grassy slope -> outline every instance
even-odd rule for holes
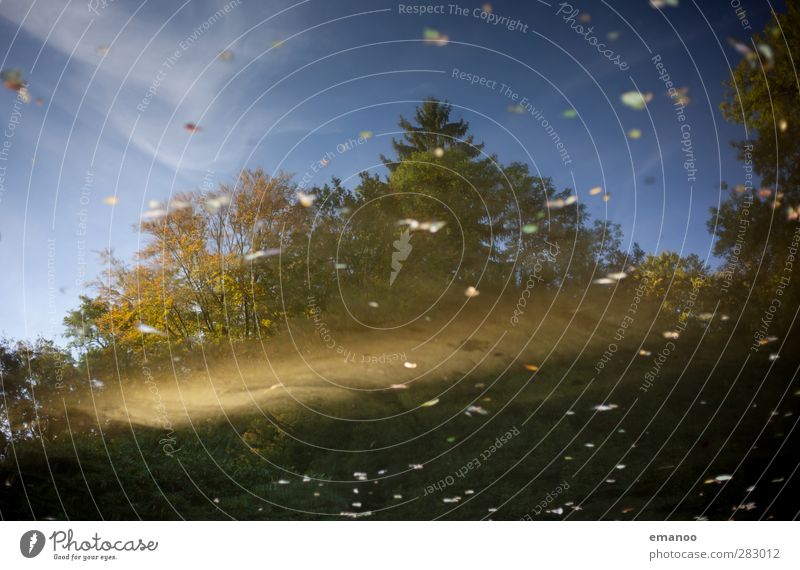
[[[732,326],[715,324],[706,334],[700,321],[693,321],[647,393],[640,390],[644,374],[665,342],[660,333],[671,326],[668,318],[649,329],[654,308],[643,308],[610,363],[597,375],[594,369],[631,299],[624,296],[601,318],[606,298],[595,298],[575,315],[574,300],[540,300],[518,328],[507,325],[514,300],[502,302],[483,326],[477,326],[490,309],[489,300],[474,303],[436,344],[415,353],[420,368],[410,371],[397,366],[334,366],[335,357],[317,344],[308,323],[297,323],[295,341],[328,376],[360,388],[381,387],[407,379],[452,353],[457,356],[407,389],[357,392],[332,386],[291,366],[296,356],[284,337],[266,348],[277,373],[297,398],[329,415],[360,419],[395,416],[378,422],[336,421],[308,412],[280,389],[268,389],[276,382],[257,346],[233,368],[230,359],[221,358],[211,363],[213,387],[203,373],[176,380],[165,373],[159,383],[180,451],[170,457],[161,452],[165,430],[158,426],[136,373],[122,375],[128,407],[120,405],[118,387],[111,386],[96,400],[97,416],[85,391],[68,397],[73,438],[62,420],[46,442],[24,442],[15,448],[23,476],[14,475],[13,459],[2,466],[7,485],[0,490],[0,511],[4,518],[199,518],[267,519],[338,517],[341,512],[373,512],[372,517],[397,519],[462,518],[516,519],[531,513],[564,480],[571,486],[546,508],[564,508],[563,514],[541,513],[533,518],[610,519],[716,518],[794,517],[798,507],[789,500],[794,482],[770,482],[789,477],[796,465],[797,382],[791,383],[796,364],[790,356],[779,359],[769,375],[768,350],[753,355],[742,370],[751,337],[736,338],[717,362]],[[343,332],[340,342],[374,354],[398,344],[397,337],[372,333],[368,337]],[[463,477],[453,476],[513,427],[520,432]],[[426,488],[452,475],[453,484],[425,496]],[[729,484],[703,484],[706,478],[735,473]],[[435,315],[430,323],[413,325],[424,338],[439,321]],[[467,417],[462,411],[473,403],[491,413]],[[746,496],[757,505],[753,510],[732,511]],[[596,414],[592,406],[612,402],[620,407]],[[437,395],[439,404],[404,412]],[[523,368],[526,361],[542,365],[535,375]],[[650,357],[636,356],[641,343],[655,354]],[[355,472],[366,472],[368,481],[355,481]],[[497,349],[490,348],[504,331],[506,335]],[[124,421],[127,408],[136,423]],[[191,363],[203,371],[201,359]],[[759,482],[749,497],[746,489]]]

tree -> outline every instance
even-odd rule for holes
[[[740,159],[745,160],[748,153],[752,155],[754,169],[766,186],[797,192],[800,187],[800,127],[797,116],[800,93],[796,63],[800,57],[800,6],[789,2],[786,13],[773,12],[773,17],[762,33],[752,36],[753,47],[742,44],[741,48],[747,55],[737,66],[730,80],[723,83],[726,89],[721,108],[726,120],[747,126],[748,130],[755,133],[755,141],[738,141]],[[752,152],[746,149],[752,144]]]
[[[687,306],[691,305],[691,313],[698,313],[706,301],[705,296],[711,290],[712,282],[708,268],[696,253],[681,257],[677,252],[666,251],[656,255],[648,254],[634,274],[634,279],[637,283],[644,284],[644,293],[659,302],[667,315],[679,309],[683,314]]]
[[[270,330],[276,316],[284,310],[279,308],[281,274],[288,279],[300,270],[293,248],[299,247],[301,234],[309,231],[308,212],[296,199],[296,187],[287,175],[270,176],[259,170],[244,170],[234,186],[222,184],[217,189],[183,194],[154,210],[137,227],[148,238],[134,265],[127,265],[107,251],[103,255],[104,270],[94,284],[98,293],[95,298],[82,297],[81,306],[64,319],[68,334],[75,346],[86,344],[102,350],[112,343],[129,352],[139,346],[156,347],[168,338],[175,343],[189,345],[202,341],[247,339]],[[332,193],[331,188],[319,189],[318,194]],[[278,251],[285,266],[278,268]]]
[[[745,125],[753,139],[736,142],[740,160],[760,178],[763,189],[736,184],[719,208],[712,208],[707,228],[717,237],[713,253],[725,259],[721,271],[728,284],[734,283],[740,286],[724,288],[730,293],[725,304],[739,307],[750,288],[774,291],[782,272],[787,253],[797,228],[797,209],[800,204],[800,126],[797,113],[800,102],[800,88],[796,66],[800,53],[800,6],[789,2],[786,13],[774,13],[762,33],[752,36],[752,47],[739,43],[738,48],[746,55],[725,84],[725,97],[720,109],[727,120]],[[787,298],[798,301],[797,287],[787,290]],[[791,318],[786,311],[780,318]]]
[[[445,151],[458,148],[470,158],[478,157],[484,144],[475,144],[472,135],[468,135],[469,123],[463,120],[455,121],[450,121],[451,105],[429,96],[416,110],[414,119],[416,124],[401,116],[399,123],[404,132],[403,137],[399,140],[392,139],[392,144],[397,156],[393,161],[382,155],[381,159],[388,168],[393,171],[399,163],[409,158],[416,152],[433,153],[438,149]]]
[[[87,295],[79,295],[79,307],[68,312],[63,321],[65,329],[65,336],[70,339],[68,346],[79,351],[102,351],[109,347],[112,340],[98,328],[97,322],[106,311],[106,307],[101,303]]]
[[[18,341],[14,343],[6,338],[0,338],[0,432],[0,444],[5,440],[30,439],[41,435],[47,431],[49,419],[52,415],[58,415],[59,408],[55,406],[58,391],[74,379],[75,369],[73,360],[69,352],[59,347],[52,341],[40,337],[32,342]],[[0,445],[0,457],[5,454],[4,445]]]

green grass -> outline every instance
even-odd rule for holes
[[[163,453],[164,428],[101,422],[102,436],[90,416],[71,415],[72,435],[61,425],[42,440],[19,442],[1,468],[6,484],[0,491],[2,518],[111,519],[290,519],[345,518],[344,512],[370,513],[373,519],[518,519],[530,514],[534,519],[690,519],[701,515],[712,519],[793,518],[799,507],[791,499],[798,438],[792,430],[798,413],[797,383],[792,379],[798,361],[789,356],[777,360],[769,374],[768,350],[753,355],[743,369],[749,338],[743,335],[717,360],[730,330],[716,327],[705,335],[699,322],[689,327],[648,392],[640,391],[644,374],[652,365],[652,357],[635,356],[650,321],[643,317],[599,375],[594,369],[623,313],[617,309],[606,316],[582,355],[577,356],[598,318],[596,312],[572,324],[568,341],[555,345],[558,329],[572,317],[567,310],[549,318],[546,336],[530,350],[540,355],[557,346],[534,377],[518,361],[499,377],[480,368],[455,384],[458,374],[432,378],[420,389],[364,393],[332,401],[328,413],[364,418],[398,414],[451,386],[438,404],[380,422],[332,421],[289,406],[265,407],[270,417],[255,413],[211,414],[174,429],[175,455]],[[479,457],[498,437],[515,427],[520,432],[461,477],[453,474]],[[570,484],[546,508],[564,508],[563,514],[534,513],[535,507],[564,480]],[[665,343],[657,326],[643,343],[655,354]],[[474,403],[491,412],[487,415],[464,415],[464,408]],[[426,495],[426,489],[452,475],[454,484]],[[735,474],[727,484],[703,482],[719,474]],[[612,402],[620,407],[595,414],[592,406]],[[733,512],[745,496],[756,508]],[[357,481],[353,473],[367,473],[367,481]],[[314,441],[314,448],[296,440]],[[457,504],[443,501],[461,496]]]

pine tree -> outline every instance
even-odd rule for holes
[[[473,136],[467,134],[469,130],[469,123],[463,120],[455,121],[450,121],[450,115],[453,107],[448,103],[429,97],[416,110],[414,120],[416,124],[401,116],[399,126],[405,131],[401,140],[392,139],[392,144],[397,157],[393,160],[382,155],[381,159],[388,168],[393,172],[399,163],[409,158],[416,152],[422,151],[431,153],[440,148],[445,151],[452,148],[458,148],[471,158],[478,157],[484,145],[474,143]]]

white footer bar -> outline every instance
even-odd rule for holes
[[[665,568],[743,568],[800,568],[800,523],[784,522],[601,522],[480,522],[358,522],[6,522],[0,523],[0,565],[4,568],[97,568],[130,569],[182,567],[209,568],[256,563],[265,568],[303,568],[348,569],[373,566],[382,570],[426,568],[574,568],[581,564],[618,569]]]

